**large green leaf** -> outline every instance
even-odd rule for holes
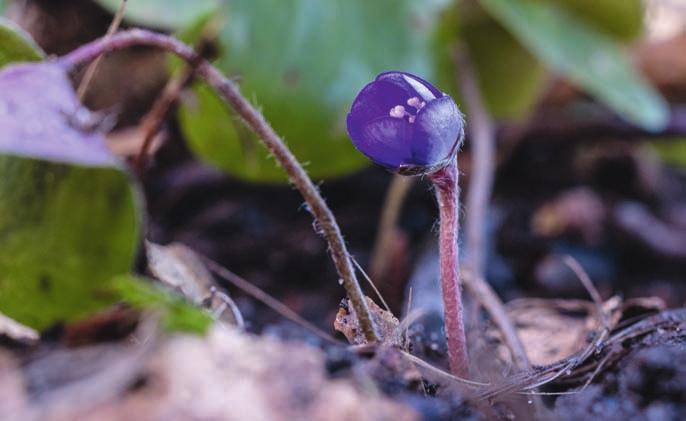
[[[434,27],[436,12],[446,1],[370,0],[228,0],[227,20],[220,37],[220,45],[226,53],[217,64],[229,75],[238,77],[243,93],[257,103],[278,133],[284,136],[290,147],[314,178],[342,175],[366,165],[368,161],[352,147],[345,130],[345,115],[357,92],[379,72],[394,69],[410,71],[431,79],[433,75],[429,47],[429,36]],[[281,169],[269,158],[267,152],[213,94],[205,88],[196,88],[195,97],[186,102],[180,113],[182,128],[193,150],[202,158],[236,176],[252,181],[277,182],[286,180]]]
[[[190,24],[200,17],[208,14],[217,10],[221,0],[130,0],[126,7],[125,18],[129,21],[143,25],[165,28],[178,29]],[[121,0],[97,0],[97,2],[111,12],[114,13],[119,7]]]
[[[463,23],[461,30],[463,38],[476,71],[479,86],[485,103],[491,114],[499,118],[521,118],[535,103],[545,86],[547,78],[544,66],[506,30],[497,22],[488,16],[483,19],[474,19]]]
[[[518,119],[524,117],[531,109],[545,87],[547,80],[547,75],[543,65],[505,29],[475,2],[459,2],[456,6],[442,14],[439,25],[434,35],[434,54],[435,64],[438,74],[436,81],[444,90],[456,98],[460,97],[457,81],[460,69],[455,67],[455,53],[458,46],[465,46],[475,70],[477,81],[485,103],[491,115],[503,119]]]
[[[135,256],[139,235],[139,222],[136,191],[117,161],[106,148],[101,134],[82,128],[92,116],[80,107],[64,69],[55,64],[42,63],[9,66],[0,72],[0,209],[0,311],[22,323],[41,330],[56,322],[71,320],[88,314],[118,299],[107,287],[112,276],[129,272]]]
[[[618,44],[608,36],[552,3],[529,0],[480,0],[482,5],[540,59],[553,69],[565,75],[609,106],[626,119],[648,130],[659,130],[666,124],[668,111],[664,101],[634,70],[628,57]]]
[[[645,9],[643,0],[556,0],[563,6],[588,23],[605,32],[620,39],[629,40],[636,38],[642,32]]]
[[[4,18],[0,17],[0,69],[11,62],[24,62],[41,60],[45,55],[26,32],[10,21]]]

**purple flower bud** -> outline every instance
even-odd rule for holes
[[[461,113],[451,97],[443,93],[426,81],[410,73],[390,71],[379,74],[375,80],[365,86],[355,99],[347,118],[347,129],[355,147],[373,161],[393,171],[408,175],[423,174],[435,171],[446,165],[453,157],[461,143],[464,135],[464,121]]]

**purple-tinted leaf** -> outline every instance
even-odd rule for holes
[[[118,162],[106,147],[103,136],[99,133],[83,129],[92,123],[93,115],[80,105],[65,71],[58,65],[49,63],[25,64],[9,66],[0,72],[0,154],[13,155],[90,166],[113,166]]]

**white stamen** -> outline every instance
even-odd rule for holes
[[[403,118],[406,114],[405,108],[401,105],[398,105],[390,109],[389,115],[392,117],[397,118]]]
[[[415,108],[419,111],[420,110],[424,107],[426,103],[425,102],[420,100],[421,99],[417,97],[413,97],[409,99],[408,98],[407,103],[408,105]]]
[[[397,105],[392,108],[389,112],[389,116],[401,119],[407,116],[409,123],[415,123],[416,116],[406,111],[405,107],[401,105]],[[411,98],[408,102],[409,106],[417,107],[418,112],[425,104],[424,102],[420,102],[418,98],[413,98],[417,101],[415,101]]]

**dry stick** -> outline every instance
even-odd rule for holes
[[[611,357],[611,354],[608,354],[601,360],[593,372],[584,384],[579,391],[582,391],[586,389],[592,382],[604,367]]]
[[[382,304],[387,312],[393,315],[391,310],[385,299],[383,297],[376,285],[373,281],[353,256],[351,256],[351,259],[356,268],[358,269],[370,286],[379,300]]]
[[[377,342],[379,338],[369,308],[355,274],[346,246],[334,217],[318,190],[295,157],[258,110],[246,99],[242,96],[236,83],[226,77],[217,69],[205,60],[201,60],[196,72],[242,117],[245,122],[258,136],[290,177],[291,181],[302,195],[329,245],[330,252],[338,273],[355,310],[365,337],[370,342]],[[63,57],[57,62],[69,70],[78,65],[91,61],[101,54],[134,46],[153,46],[175,54],[190,63],[196,61],[198,55],[193,49],[171,36],[144,30],[136,29],[120,33],[86,44]]]
[[[395,228],[405,199],[410,189],[414,182],[414,178],[400,175],[394,174],[387,192],[379,221],[379,226],[377,236],[374,244],[370,266],[370,274],[377,279],[382,279],[386,272],[390,259],[391,245]]]
[[[413,319],[410,319],[411,313],[413,293],[412,286],[409,287],[407,303],[404,319],[401,322],[399,326],[399,331],[404,333],[405,347],[404,351],[409,351],[409,346],[410,342],[409,337],[409,328],[414,321]],[[419,313],[424,313],[420,311]]]
[[[100,55],[88,67],[81,81],[77,90],[77,97],[82,101],[93,77],[102,59],[102,55]],[[119,6],[107,31],[105,37],[108,38],[112,36],[117,30],[122,22],[127,4],[127,0],[121,0]]]
[[[563,261],[575,274],[589,294],[594,303],[603,328],[609,331],[610,329],[610,317],[603,308],[603,302],[599,292],[591,280],[589,276],[576,259],[569,255],[563,257]]]
[[[465,285],[487,311],[495,324],[500,330],[518,368],[524,370],[530,368],[530,363],[524,347],[499,297],[484,278],[484,250],[485,220],[493,184],[495,167],[495,135],[493,122],[484,106],[483,100],[476,82],[476,76],[467,52],[463,50],[458,52],[456,58],[460,74],[460,86],[470,120],[468,127],[470,139],[472,143],[473,165],[474,172],[471,177],[467,200],[466,235],[470,264],[464,280]]]
[[[567,255],[563,258],[563,262],[572,270],[588,292],[596,307],[596,311],[605,332],[609,335],[610,329],[610,316],[607,311],[604,311],[602,297],[587,273],[576,259],[569,255]],[[602,368],[607,361],[608,357],[604,358],[598,365],[587,381],[583,385],[582,390],[587,388]]]
[[[201,260],[206,264],[208,268],[218,276],[230,283],[264,304],[282,316],[298,324],[323,339],[336,344],[342,344],[337,340],[308,321],[303,318],[297,313],[262,290],[243,278],[220,265],[216,262],[204,256],[200,256]]]
[[[495,325],[502,333],[504,341],[510,352],[515,366],[521,370],[525,370],[531,367],[529,360],[524,347],[510,318],[502,302],[495,292],[483,278],[476,278],[475,274],[467,268],[463,274],[463,278],[465,285],[469,290],[477,299],[480,305],[485,308]]]
[[[469,264],[477,278],[484,278],[485,246],[485,228],[495,171],[495,131],[494,124],[485,106],[476,81],[476,76],[470,59],[466,51],[457,52],[457,66],[459,70],[459,84],[469,117],[468,134],[472,144],[473,172],[470,178],[469,190],[466,201],[466,242]]]
[[[195,70],[199,62],[189,64],[180,77],[171,79],[164,88],[162,94],[153,105],[151,109],[143,118],[141,124],[143,131],[143,143],[134,161],[133,166],[138,173],[142,173],[146,166],[150,147],[154,138],[159,131],[164,121],[170,110],[177,102],[183,90],[194,80]],[[203,56],[201,53],[198,58]]]
[[[441,369],[432,365],[429,363],[403,350],[399,350],[407,359],[413,363],[445,378],[464,385],[475,388],[482,387],[486,387],[491,384],[479,382],[456,376]]]

